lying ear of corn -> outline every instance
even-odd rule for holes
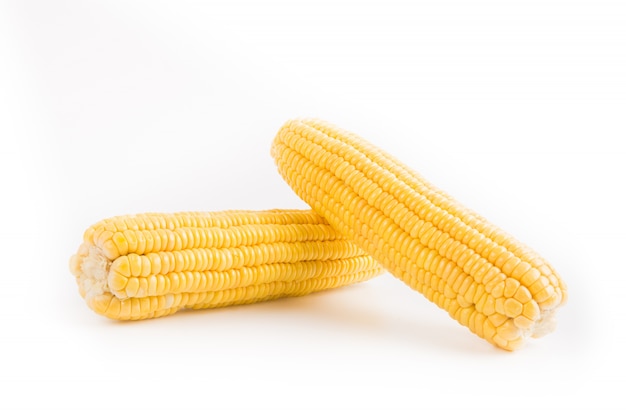
[[[323,218],[311,211],[297,210],[272,210],[268,211],[232,211],[205,213],[195,212],[167,214],[145,214],[115,217],[98,222],[85,232],[84,241],[69,265],[76,279],[80,293],[95,312],[113,319],[134,320],[170,315],[183,308],[201,309],[256,302],[288,296],[296,296],[364,281],[383,272],[383,267],[357,247],[340,236]]]
[[[551,266],[536,253],[431,185],[421,176],[392,157],[354,134],[322,121],[304,119],[288,121],[279,131],[273,143],[272,153],[281,174],[296,193],[343,235],[377,260],[394,275],[444,309],[460,323],[498,347],[513,350],[520,346],[527,336],[540,336],[552,330],[554,310],[566,301],[565,285]]]

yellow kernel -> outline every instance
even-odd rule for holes
[[[136,296],[140,286],[139,283],[139,279],[135,277],[128,279],[128,283],[126,286],[125,290],[127,297],[134,297]]]
[[[515,316],[514,321],[515,325],[519,328],[525,330],[529,330],[534,326],[534,322],[523,315],[520,315],[516,317]]]
[[[116,293],[124,291],[125,288],[128,283],[128,278],[116,271],[110,271],[108,277],[107,282],[112,293]]]
[[[512,257],[503,264],[501,269],[503,273],[510,276],[511,275],[513,270],[522,262],[519,258],[515,257]]]
[[[131,270],[129,261],[127,256],[123,256],[116,259],[111,263],[110,271],[115,272],[123,276],[127,277],[131,277]]]
[[[475,311],[473,324],[472,325],[472,330],[480,337],[484,337],[484,322],[487,318],[482,314],[477,311]]]
[[[463,296],[459,294],[456,298],[456,300],[459,305],[464,308],[467,308],[473,305],[473,303],[467,301]]]
[[[476,291],[474,295],[473,302],[476,303],[482,298],[485,293],[484,286],[479,284],[476,287]]]
[[[137,293],[138,298],[139,297],[146,297],[150,295],[149,292],[149,288],[150,282],[149,284],[149,279],[145,277],[141,277],[140,279],[139,277],[139,289]]]
[[[496,302],[494,298],[488,295],[487,296],[485,300],[482,313],[487,316],[491,316],[490,315],[495,313],[496,311],[496,307],[495,309]]]
[[[515,300],[516,299],[523,304],[524,304],[532,300],[532,297],[529,291],[526,287],[520,286],[517,290],[514,295]]]
[[[556,296],[554,288],[550,286],[547,286],[537,293],[535,294],[534,298],[537,302],[541,304],[546,302],[547,301],[551,301],[557,298],[556,297]]]
[[[127,252],[123,254],[125,254],[129,252],[132,252],[137,253],[137,249],[138,243],[137,234],[135,231],[131,230],[124,230],[122,234],[123,234],[123,238],[126,243],[126,246]],[[121,249],[120,251],[121,255],[122,253]]]
[[[148,293],[149,295],[153,295],[157,294],[158,286],[158,280],[156,276],[152,275],[147,278],[148,286]]]
[[[119,257],[120,255],[117,245],[111,240],[106,240],[99,246],[101,247],[103,252],[108,259],[115,259]]]
[[[471,314],[475,311],[473,308],[461,308],[459,318],[457,319],[461,324],[465,326],[469,326],[469,322]]]
[[[146,255],[150,265],[150,273],[153,274],[160,274],[162,273],[162,269],[161,256],[159,256],[159,254],[154,253],[150,253]]]
[[[449,285],[445,285],[444,288],[444,296],[450,299],[454,299],[458,296],[457,295],[452,289]]]
[[[464,298],[470,303],[473,303],[474,297],[476,293],[478,285],[474,282],[472,282],[467,290],[464,294]]]
[[[103,294],[98,296],[90,298],[88,301],[89,305],[93,310],[99,314],[104,314],[109,307],[113,298]]]
[[[508,319],[506,316],[498,313],[495,313],[488,316],[488,320],[497,328],[505,323]]]
[[[475,309],[476,307],[477,311],[485,313],[484,312],[484,307],[487,299],[490,298],[487,293],[483,293],[481,297],[475,302]]]
[[[483,325],[483,331],[484,337],[488,340],[493,340],[493,338],[496,334],[496,328],[493,323],[489,320],[484,320]]]
[[[521,281],[521,277],[529,271],[532,267],[528,262],[522,261],[511,271],[510,276],[517,279]]]
[[[541,276],[541,274],[537,269],[533,268],[528,271],[520,278],[520,282],[523,286],[528,287],[532,286]]]
[[[504,297],[508,298],[512,297],[520,286],[520,283],[516,280],[512,278],[508,278],[505,280]]]
[[[502,273],[498,273],[492,278],[486,282],[484,282],[485,288],[487,292],[491,293],[494,287],[498,285],[500,283],[505,281],[506,277],[507,276]]]
[[[493,287],[491,291],[491,295],[495,298],[498,298],[503,297],[504,293],[505,286],[505,282],[499,282]]]
[[[132,253],[127,256],[130,268],[130,272],[131,276],[136,277],[141,276],[142,265],[141,258],[137,255]]]
[[[497,298],[495,302],[495,311],[501,314],[506,315],[506,311],[504,307],[505,298]]]
[[[521,335],[521,331],[514,323],[512,319],[509,319],[503,324],[497,328],[497,334],[506,340],[510,341],[519,338]]]
[[[520,335],[516,338],[508,341],[508,345],[507,346],[509,350],[513,351],[519,349],[524,343],[524,337]]]
[[[120,313],[121,305],[119,299],[115,297],[111,297],[110,301],[106,309],[103,314],[104,314],[109,317],[119,317]]]
[[[493,336],[493,340],[496,345],[501,348],[507,350],[511,350],[508,345],[509,343],[509,341],[498,334],[496,334]]]
[[[524,316],[530,320],[535,321],[539,319],[540,315],[540,311],[539,307],[535,301],[531,299],[531,301],[524,304],[522,313],[523,315]]]
[[[507,316],[513,318],[518,316],[522,313],[523,309],[523,305],[517,300],[513,298],[508,298],[504,303],[504,307]]]

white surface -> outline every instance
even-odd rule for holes
[[[81,415],[114,409],[116,415],[167,414],[179,411],[225,414],[229,410],[318,415],[353,410],[412,414],[415,409],[489,410],[499,413],[553,415],[555,410],[604,410],[602,415],[622,414],[626,367],[623,354],[626,232],[624,198],[626,118],[626,4],[622,1],[243,2],[239,1],[15,1],[0,2],[0,109],[1,253],[0,414],[15,415],[35,409],[62,410]],[[250,306],[191,313],[136,323],[115,323],[94,314],[83,304],[67,266],[87,226],[107,216],[152,211],[247,209],[305,206],[279,177],[268,151],[279,125],[294,116],[320,117],[356,132],[413,166],[432,182],[542,253],[569,283],[570,303],[560,311],[558,331],[513,354],[495,349],[457,324],[439,309],[389,275],[344,290]]]

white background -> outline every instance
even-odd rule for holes
[[[208,413],[338,414],[351,410],[396,416],[420,409],[551,415],[557,410],[603,410],[602,415],[622,414],[626,365],[624,360],[626,230],[624,197],[626,121],[626,3],[622,1],[167,1],[14,1],[0,1],[0,255],[3,263],[0,278],[0,413],[10,416],[35,409],[66,410],[69,415],[113,415],[172,414],[181,411]],[[174,315],[152,321],[117,323],[91,313],[79,295],[67,263],[89,225],[108,216],[153,211],[306,208],[278,175],[268,150],[275,133],[287,118],[319,117],[353,131],[395,155],[437,185],[544,255],[569,284],[570,302],[560,311],[558,331],[513,353],[497,350],[453,321],[445,313],[390,275],[341,290],[256,305]]]

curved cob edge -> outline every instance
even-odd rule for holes
[[[235,211],[206,213],[186,212],[167,214],[154,213],[108,218],[94,225],[85,232],[84,241],[70,260],[70,271],[75,276],[79,292],[91,309],[100,315],[119,320],[135,320],[159,317],[172,314],[182,309],[204,309],[254,303],[284,297],[299,296],[365,281],[385,272],[378,263],[355,246],[341,238],[324,220],[310,210],[270,210],[266,211]],[[246,251],[256,253],[256,260],[236,260],[230,251]],[[142,234],[149,236],[162,236],[148,245],[137,243]],[[191,261],[190,247],[208,252]]]
[[[370,144],[355,134],[318,119],[295,119],[286,122],[277,133],[271,151],[281,175],[300,197],[342,234],[375,258],[395,276],[449,313],[453,318],[476,334],[498,347],[508,350],[518,349],[528,337],[540,337],[555,330],[555,310],[567,300],[566,286],[553,268],[535,252],[430,184],[418,174],[382,150]]]

